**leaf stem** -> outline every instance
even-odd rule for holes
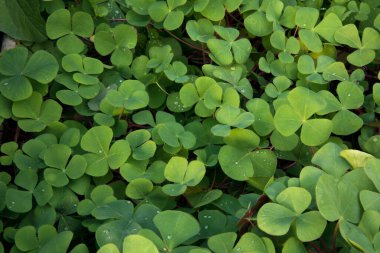
[[[316,251],[316,252],[320,253],[324,253],[323,252],[317,245],[312,242],[309,242],[309,243]]]
[[[332,252],[335,253],[337,252],[336,245],[337,236],[339,228],[339,220],[338,220],[335,226],[333,234],[332,247]]]
[[[203,52],[208,53],[210,53],[202,48],[200,48],[191,44],[180,38],[171,32],[167,30],[165,30],[167,33],[179,41],[190,47],[194,49],[196,49]]]
[[[157,85],[165,94],[169,95],[169,94],[157,81],[155,82]]]

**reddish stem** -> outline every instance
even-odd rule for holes
[[[323,253],[323,251],[315,244],[311,242],[308,243],[319,253]]]
[[[337,252],[336,245],[337,236],[339,228],[339,220],[336,224],[335,228],[334,229],[333,235],[332,246],[332,252],[335,253]]]
[[[206,53],[210,53],[202,48],[200,48],[191,44],[180,38],[174,34],[167,30],[165,30],[167,33],[179,41],[192,48]]]

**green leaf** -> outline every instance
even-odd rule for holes
[[[112,130],[108,127],[104,126],[98,126],[92,128],[86,132],[82,138],[81,142],[81,146],[83,150],[94,153],[99,154],[107,154],[109,149],[109,145],[110,145],[113,135],[113,134]]]
[[[320,148],[315,154],[312,159],[312,162],[317,165],[321,167],[325,172],[335,177],[339,178],[345,174],[349,167],[348,163],[340,156],[340,153],[343,149],[338,145],[334,143],[330,142]]]
[[[157,248],[153,242],[146,238],[140,235],[130,235],[126,237],[125,237],[123,241],[123,253],[133,253],[137,251],[143,253],[157,253],[159,252]]]
[[[315,240],[321,237],[321,236],[324,231],[327,224],[326,220],[324,219],[318,211],[312,211],[305,213],[297,217],[296,224],[297,236],[300,240],[304,242],[311,241]]]
[[[0,19],[0,31],[1,31],[15,39],[33,42],[41,42],[46,39],[45,28],[45,22],[40,13],[40,1],[36,0],[17,0],[13,1],[1,0],[0,3],[0,9],[3,10]]]
[[[356,132],[362,127],[364,123],[362,119],[359,116],[352,112],[347,110],[341,110],[334,116],[332,120],[333,126],[332,132],[337,135],[348,135],[352,134]]]
[[[181,157],[172,157],[167,164],[165,168],[165,175],[166,179],[172,182],[185,185],[192,186],[196,186],[203,178],[205,174],[206,170],[203,164],[199,161],[191,161],[189,164],[186,159]]]
[[[231,252],[234,246],[237,237],[236,233],[232,232],[225,232],[227,233],[223,233],[212,236],[208,239],[208,246],[212,251],[216,253],[220,253]]]
[[[305,145],[312,146],[317,146],[322,144],[328,140],[333,129],[333,124],[330,120],[326,119],[312,119],[305,122],[304,122],[302,127],[301,134],[301,140]]]
[[[46,30],[47,34],[50,39],[57,39],[71,32],[71,15],[69,11],[65,9],[61,9],[56,11],[48,17],[46,25]]]
[[[323,18],[323,19],[315,28],[315,30],[318,34],[329,42],[333,43],[335,42],[334,35],[337,30],[342,27],[342,23],[338,16],[335,13],[331,12]]]
[[[305,247],[302,242],[301,242],[297,239],[294,237],[290,237],[285,243],[282,250],[282,253],[307,253],[307,251]]]
[[[360,67],[364,66],[370,63],[374,60],[375,56],[375,51],[368,49],[360,49],[355,51],[349,55],[347,57],[348,62],[352,64],[353,65]]]
[[[207,19],[199,19],[197,20],[189,20],[186,24],[186,30],[188,34],[193,41],[199,41],[205,43],[210,39],[214,37],[214,31],[213,24]]]
[[[303,123],[302,120],[303,120],[294,110],[291,106],[285,104],[280,107],[276,112],[275,116],[274,117],[274,124],[276,128],[276,130],[280,132],[283,136],[289,136],[293,134],[300,128]]]
[[[361,48],[362,46],[357,28],[354,24],[347,24],[336,31],[334,35],[335,40],[339,43],[350,46],[352,48]]]
[[[257,217],[257,223],[259,228],[263,231],[269,234],[277,236],[285,235],[288,232],[291,225],[296,218],[296,213],[285,207],[281,205],[274,203],[267,203],[261,208],[259,210]]]
[[[366,174],[376,187],[377,190],[380,191],[380,178],[379,174],[380,170],[379,168],[380,161],[375,159],[370,159],[372,160],[367,161],[364,169]]]
[[[98,253],[120,253],[120,251],[119,251],[117,246],[115,244],[109,243],[110,244],[106,244],[101,247],[97,252]]]
[[[276,198],[276,202],[288,208],[298,214],[300,214],[307,209],[311,202],[311,196],[309,192],[302,188],[298,187],[289,187],[280,193]]]
[[[230,65],[233,61],[233,56],[231,51],[232,45],[232,43],[225,41],[217,39],[210,39],[207,41],[207,45],[213,55],[216,59],[218,61],[223,65]]]
[[[45,51],[39,50],[32,55],[28,61],[23,71],[24,75],[33,79],[41,83],[46,84],[52,81],[56,76],[58,72],[58,63],[56,59],[50,54]]]
[[[15,232],[15,243],[18,249],[22,250],[23,251],[28,251],[38,249],[39,245],[38,239],[36,235],[36,229],[32,226],[25,226]]]
[[[304,29],[313,29],[319,17],[319,12],[317,9],[308,7],[302,7],[298,9],[296,13],[295,20],[296,25]]]
[[[244,20],[244,24],[248,32],[256,36],[260,36],[261,37],[269,35],[272,31],[273,30],[271,22],[268,21],[264,13],[260,11],[257,11],[250,15]]]
[[[225,174],[231,178],[235,180],[242,181],[248,180],[250,178],[254,175],[254,171],[252,163],[249,156],[250,152],[228,145],[224,145],[220,150],[218,157],[219,162],[222,169]]]
[[[297,67],[300,73],[305,74],[312,74],[316,72],[313,59],[308,55],[303,55],[301,56],[300,56],[297,63]]]
[[[171,250],[181,244],[195,235],[200,231],[200,227],[196,219],[189,214],[179,211],[167,210],[162,212],[161,212],[154,217],[153,221],[159,231],[164,242],[168,249]]]
[[[153,190],[153,185],[151,181],[147,179],[143,178],[139,178],[132,180],[127,186],[126,190],[126,194],[129,198],[134,199],[143,199],[147,194]]]
[[[15,189],[11,188],[7,190],[5,198],[6,204],[8,209],[14,212],[19,213],[25,213],[31,210],[32,208],[32,192],[22,191]]]
[[[317,205],[319,210],[321,214],[326,220],[330,221],[334,221],[343,218],[347,220],[355,223],[359,221],[360,215],[360,206],[358,198],[358,192],[354,186],[348,184],[343,181],[337,182],[334,177],[326,174],[320,177],[316,186],[316,195]]]

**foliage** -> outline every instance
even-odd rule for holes
[[[0,31],[18,40],[18,47],[0,53],[0,252],[103,253],[199,253],[216,252],[304,253],[308,252],[373,253],[380,252],[380,74],[380,2],[373,0],[130,0],[0,0]]]

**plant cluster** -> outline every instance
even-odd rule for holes
[[[66,253],[167,253],[308,253],[373,253],[380,252],[380,73],[380,2],[375,0],[37,0],[0,0],[0,31],[19,41],[17,47],[0,53],[0,253]]]

